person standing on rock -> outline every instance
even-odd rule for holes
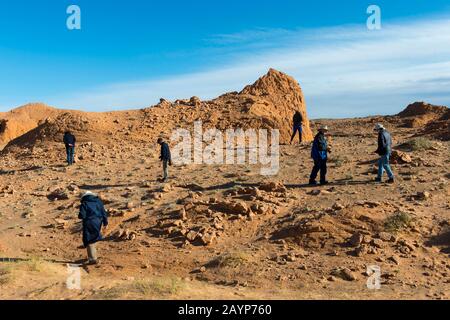
[[[378,132],[378,148],[376,152],[380,157],[378,164],[378,175],[375,181],[378,182],[382,182],[382,178],[385,170],[387,173],[389,178],[388,183],[395,183],[394,175],[390,165],[390,159],[392,152],[392,138],[390,134],[382,124],[377,124],[374,130]]]
[[[293,121],[293,133],[290,143],[291,145],[298,131],[299,135],[300,143],[301,145],[303,141],[302,137],[303,129],[303,118],[302,114],[298,111],[297,111],[294,116]]]
[[[75,146],[76,142],[76,138],[70,131],[66,131],[68,132],[65,132],[63,140],[64,143],[66,148],[67,160],[68,165],[72,165],[74,164]]]
[[[93,265],[98,263],[98,259],[96,247],[96,243],[103,240],[101,232],[102,226],[107,227],[108,225],[108,217],[104,207],[104,205],[100,198],[95,194],[89,191],[82,195],[79,217],[82,221],[83,231],[83,246],[87,249],[88,259],[88,264]]]
[[[330,150],[328,146],[328,142],[325,134],[329,131],[327,126],[322,126],[319,131],[314,140],[311,155],[314,162],[314,166],[310,178],[309,185],[317,185],[316,179],[320,170],[320,185],[325,185],[329,183],[326,179],[327,171],[327,167],[328,153]]]
[[[173,165],[172,164],[172,161],[170,149],[169,145],[161,138],[159,138],[157,142],[161,147],[161,151],[160,158],[163,164],[163,182],[167,182],[169,177],[169,166]]]

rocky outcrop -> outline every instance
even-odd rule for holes
[[[35,128],[46,119],[60,113],[61,111],[40,103],[32,103],[18,108],[6,113],[0,113],[0,146],[5,145],[14,139]]]
[[[216,128],[223,131],[230,129],[256,130],[261,129],[280,129],[280,143],[289,143],[292,132],[292,120],[295,112],[299,111],[303,114],[304,122],[303,139],[308,142],[313,138],[307,113],[305,101],[302,90],[295,79],[281,72],[271,69],[268,73],[259,79],[255,83],[244,88],[240,93],[236,92],[228,93],[210,101],[203,101],[199,98],[194,96],[188,100],[177,100],[173,102],[163,99],[156,105],[146,109],[104,113],[59,110],[40,105],[32,105],[13,111],[4,119],[0,123],[0,137],[6,145],[5,152],[17,148],[32,148],[38,143],[57,142],[61,143],[62,136],[66,130],[72,131],[77,137],[77,141],[94,141],[101,144],[116,143],[124,139],[142,142],[154,141],[157,137],[163,136],[169,139],[174,129],[184,128],[192,130],[194,121],[202,121],[205,128]]]
[[[298,111],[303,115],[304,123],[303,137],[304,141],[311,141],[313,137],[307,113],[305,100],[302,89],[295,79],[277,70],[270,69],[268,73],[259,79],[252,85],[245,87],[240,93],[240,95],[249,95],[256,98],[249,107],[249,113],[259,116],[273,122],[275,128],[280,129],[281,141],[285,143],[289,142],[292,128],[292,119],[295,112]]]
[[[396,116],[401,119],[404,127],[421,129],[420,135],[429,135],[442,140],[450,140],[450,109],[445,106],[440,106],[434,105],[424,102],[416,102],[411,104],[403,111]]]

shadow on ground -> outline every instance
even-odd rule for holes
[[[450,255],[450,230],[448,230],[436,236],[433,236],[427,243],[426,241],[426,245],[431,246],[445,247],[441,249],[442,254],[443,253],[448,254]]]

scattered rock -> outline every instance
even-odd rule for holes
[[[60,188],[54,190],[46,197],[51,201],[69,200],[69,197],[67,193],[64,189]]]
[[[393,256],[387,259],[390,261],[391,261],[397,265],[400,265],[400,258],[396,256]]]
[[[282,183],[278,182],[269,182],[260,185],[259,189],[263,191],[269,192],[286,193],[287,191],[287,189]]]
[[[407,164],[412,162],[412,159],[407,153],[396,150],[395,149],[392,153],[391,158],[391,163],[396,164]]]
[[[393,235],[389,233],[385,232],[381,232],[378,234],[378,238],[383,241],[386,242],[394,242],[396,241],[396,237]]]
[[[414,197],[418,200],[423,201],[429,200],[432,196],[430,192],[424,191],[425,192],[420,192]]]
[[[378,239],[373,239],[371,243],[371,245],[373,245],[375,247],[380,249],[384,247],[385,245],[383,241],[384,240]]]
[[[357,247],[361,245],[362,244],[364,239],[364,235],[359,232],[357,232],[352,235],[352,236],[348,241],[348,243],[354,247]]]
[[[358,279],[350,269],[343,267],[345,268],[338,268],[334,269],[331,273],[331,275],[337,277],[346,281],[355,281]]]
[[[216,239],[216,233],[214,232],[209,232],[211,233],[207,233],[200,238],[202,244],[206,246],[208,246],[212,244]]]
[[[235,202],[223,201],[214,206],[216,208],[220,211],[221,211],[227,214],[240,215],[248,215],[251,211],[250,209],[245,202],[239,201],[240,202]]]
[[[339,203],[335,203],[332,208],[333,210],[340,211],[346,208],[345,207],[345,206]]]
[[[119,229],[114,235],[115,239],[121,241],[131,241],[136,239],[138,234],[134,231],[132,231],[128,229]]]
[[[186,239],[191,242],[193,242],[197,239],[198,233],[198,232],[192,230],[190,231],[186,234]]]

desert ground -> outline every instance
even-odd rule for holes
[[[295,80],[273,69],[268,74],[241,92],[229,93],[208,102],[195,98],[173,102],[162,99],[159,105],[139,110],[104,113],[88,113],[55,109],[41,104],[31,104],[10,113],[0,114],[0,134],[4,146],[0,159],[0,299],[363,299],[450,299],[450,145],[449,108],[420,102],[411,104],[401,114],[353,119],[308,120],[303,93]],[[260,165],[176,165],[170,168],[169,183],[158,182],[162,172],[156,140],[161,135],[168,137],[176,127],[191,128],[195,120],[202,120],[206,127],[229,128],[278,128],[281,134],[280,169],[276,176],[261,176]],[[77,217],[81,194],[86,191],[96,192],[103,199],[111,222],[104,232],[105,241],[99,243],[100,264],[95,266],[82,265],[87,255],[81,241],[81,224]],[[307,186],[312,165],[310,141],[320,125],[328,125],[331,150],[327,186]],[[393,169],[396,176],[396,184],[375,183],[377,136],[373,129],[379,121],[387,127],[394,139]],[[303,145],[289,144],[291,121],[294,110],[301,110],[308,124],[305,128]],[[66,166],[62,134],[69,129],[78,137],[76,165]],[[68,264],[81,264],[81,290],[69,290],[66,285]],[[379,266],[381,270],[381,288],[368,289],[368,266]]]

